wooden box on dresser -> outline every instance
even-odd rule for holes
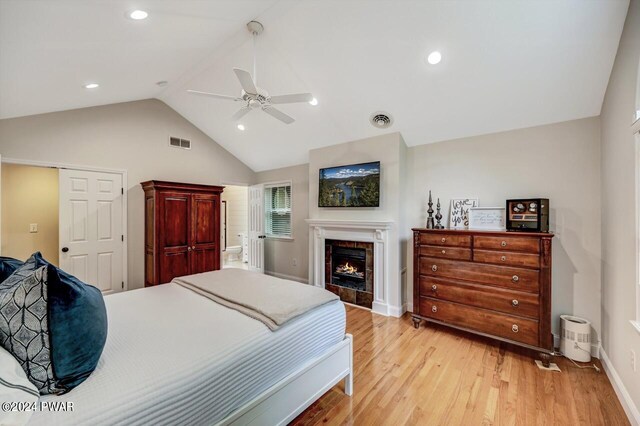
[[[553,234],[547,233],[454,230],[414,229],[414,262],[413,317],[414,325],[418,328],[421,319],[454,327],[541,351],[545,365],[554,349],[551,327],[551,255]]]
[[[159,181],[141,182],[145,195],[145,287],[166,283],[176,277],[220,269],[221,254],[220,249],[220,198],[224,187]]]

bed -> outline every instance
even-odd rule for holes
[[[273,332],[264,324],[237,311],[223,306],[174,283],[157,286],[105,297],[109,321],[109,332],[104,351],[96,369],[86,381],[65,395],[41,397],[41,401],[72,402],[73,412],[36,412],[30,420],[29,425],[108,424],[286,424],[333,386],[345,378],[345,392],[350,395],[352,391],[352,337],[345,333],[345,308],[340,301],[329,302],[291,320]]]

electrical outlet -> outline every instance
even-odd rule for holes
[[[636,355],[635,351],[634,350],[630,350],[630,355],[631,367],[633,371],[633,372],[637,372]]]
[[[293,267],[297,267],[297,258],[292,258],[292,265]]]
[[[36,223],[32,223],[31,225],[30,223],[29,232],[32,233],[37,233],[38,231],[38,224]]]

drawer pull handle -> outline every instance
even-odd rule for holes
[[[502,257],[500,258],[502,262],[506,261],[506,256],[502,255],[504,256],[500,256]]]
[[[437,285],[435,284],[433,284],[431,288],[432,288],[432,291],[437,291]]]
[[[443,237],[441,240],[442,243],[445,243],[446,242],[446,238]]]
[[[441,252],[442,254],[446,254],[446,250],[442,250]]]
[[[438,269],[437,265],[432,265],[431,269],[432,269],[433,272],[436,272]]]
[[[512,305],[513,307],[517,307],[519,305],[519,301],[515,299],[513,300],[512,301]]]
[[[432,312],[435,313],[436,313],[438,309],[437,308],[435,305],[433,306],[432,307]]]
[[[514,324],[512,326],[512,332],[516,333],[520,330],[519,329],[518,325]]]
[[[520,280],[519,279],[518,275],[513,275],[512,280],[515,284],[516,283]]]
[[[506,241],[502,241],[501,244],[502,247],[506,247],[507,246],[507,242]]]
[[[192,250],[191,247],[188,247],[188,251],[191,251]]]

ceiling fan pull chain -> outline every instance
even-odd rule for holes
[[[252,35],[253,41],[253,75],[254,83],[257,87],[257,53],[256,55],[257,50],[256,41],[257,37],[257,33],[253,31]]]

